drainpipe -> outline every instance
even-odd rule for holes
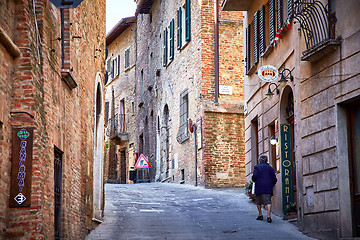
[[[218,0],[214,0],[214,37],[215,41],[214,50],[215,55],[214,59],[215,69],[215,104],[218,104],[219,90],[219,19],[218,14],[219,16]]]
[[[197,124],[195,124],[197,123],[193,124],[194,132],[194,139],[195,155],[195,186],[197,186]]]

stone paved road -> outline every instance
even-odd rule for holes
[[[265,221],[255,221],[257,214],[256,206],[250,202],[242,189],[207,189],[185,185],[162,183],[144,183],[127,185],[115,184],[106,184],[106,194],[105,217],[103,223],[94,230],[87,236],[87,240],[147,239],[158,240],[166,239],[173,240],[198,240],[207,239],[212,240],[261,239],[311,239],[303,234],[293,225],[272,214],[273,223],[269,224]]]

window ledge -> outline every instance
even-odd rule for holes
[[[69,87],[71,89],[73,89],[77,87],[78,85],[76,81],[72,75],[69,69],[63,69],[62,68],[61,73],[62,78]]]
[[[313,63],[318,61],[324,57],[325,56],[335,51],[340,44],[341,43],[341,39],[339,38],[335,39],[328,39],[322,42],[313,48],[307,50],[303,52],[303,55],[301,59],[303,61],[308,61]]]
[[[252,65],[250,69],[246,74],[247,75],[251,75],[255,72],[256,68],[256,65]]]
[[[273,44],[269,44],[266,49],[265,52],[260,55],[261,58],[265,58],[270,55],[270,54],[273,50],[275,48],[271,45]]]

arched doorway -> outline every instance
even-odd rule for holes
[[[96,219],[102,219],[103,215],[104,200],[104,185],[103,181],[104,165],[104,149],[103,145],[104,137],[104,115],[103,106],[104,108],[103,99],[103,88],[101,80],[100,73],[98,73],[95,83],[95,106],[94,113],[95,111],[94,122],[94,152],[93,175],[93,217]]]

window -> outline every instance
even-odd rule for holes
[[[174,20],[173,18],[170,22],[169,31],[170,31],[169,38],[169,47],[170,45],[169,52],[169,60],[173,60],[174,56]]]
[[[113,61],[112,67],[113,65],[113,74],[114,78],[118,76],[120,71],[120,57],[119,55],[111,61]]]
[[[293,17],[293,0],[269,0],[267,4],[263,5],[259,10],[254,13],[253,20],[246,29],[246,74],[251,74],[253,67],[259,62],[259,58],[265,56],[267,50],[269,45],[273,43],[280,28],[282,28],[287,19]]]
[[[128,69],[130,66],[130,48],[128,48],[125,52],[125,69]]]
[[[188,115],[188,89],[185,89],[180,95],[180,117],[179,130],[177,136],[177,141],[180,143],[182,143],[189,139],[189,135],[187,123]]]
[[[120,74],[120,55],[118,55],[114,58],[109,58],[107,61],[107,71],[110,76],[111,76],[110,79],[114,79],[116,77]]]
[[[185,0],[185,41],[190,41],[191,37],[191,4],[190,0]]]
[[[166,27],[163,33],[163,66],[167,66],[168,62],[168,30]]]
[[[180,7],[177,11],[177,48],[178,50],[181,49],[182,45],[182,7]]]
[[[186,45],[185,43],[190,41],[191,39],[191,4],[190,0],[186,0],[184,6],[180,7],[177,11],[177,49],[179,50]]]

